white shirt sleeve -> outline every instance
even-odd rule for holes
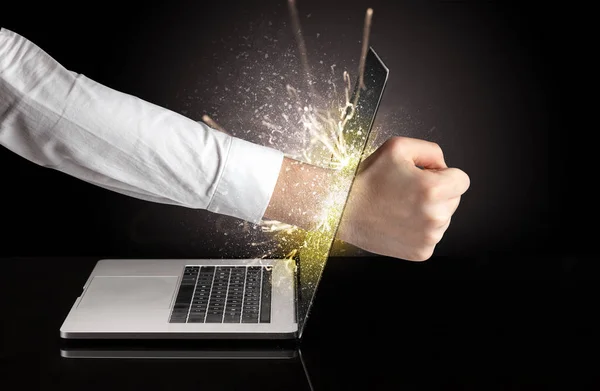
[[[67,70],[45,52],[22,36],[6,29],[0,29],[0,144],[19,155],[39,165],[55,169],[93,184],[126,195],[149,201],[207,210],[256,223],[260,222],[268,205],[278,177],[283,158],[282,152],[233,137],[171,111],[130,95],[119,92],[97,83],[82,75]]]

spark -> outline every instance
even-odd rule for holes
[[[311,90],[315,95],[310,67],[308,60],[308,56],[306,46],[302,32],[295,0],[288,0],[288,4],[291,17],[292,21],[292,25],[294,33],[298,47],[305,76],[307,83],[311,89]]]
[[[336,171],[335,180],[328,192],[321,211],[316,217],[316,228],[310,231],[306,231],[291,225],[272,220],[262,221],[261,226],[263,232],[274,234],[281,249],[285,248],[290,243],[303,242],[293,250],[295,254],[301,254],[309,258],[317,264],[328,256],[329,248],[342,215],[344,205],[349,191],[354,170],[360,161],[359,150],[350,148],[347,144],[345,134],[355,138],[362,136],[361,132],[355,129],[346,129],[347,122],[354,114],[354,105],[350,100],[350,76],[344,72],[345,88],[345,105],[338,109],[339,115],[333,115],[332,110],[318,109],[311,105],[302,107],[297,101],[298,108],[301,113],[300,124],[306,135],[305,139],[309,140],[310,147],[302,149],[302,160],[307,163],[322,166],[326,166]],[[290,97],[297,97],[297,90],[290,86],[286,86]],[[312,153],[321,149],[326,153]],[[299,182],[293,186],[300,186]]]
[[[218,130],[231,136],[232,135],[216,122],[209,116],[205,114],[205,115],[202,116],[202,121],[212,128]]]
[[[371,23],[373,11],[370,7],[366,12],[363,33],[362,48],[359,67],[359,85],[362,90],[366,89],[364,82],[364,69],[368,47],[370,32]]]
[[[291,233],[299,229],[297,227],[290,224],[284,223],[274,220],[263,220],[261,223],[261,228],[263,232],[285,231],[287,233]]]
[[[363,32],[363,36],[358,75],[358,88],[353,101],[350,100],[351,90],[351,78],[347,70],[343,72],[345,102],[343,106],[338,108],[339,116],[331,114],[336,111],[331,107],[323,109],[317,108],[312,105],[303,105],[298,89],[288,84],[286,86],[289,98],[296,103],[296,110],[301,113],[299,121],[302,131],[304,144],[299,155],[294,158],[319,166],[326,166],[345,174],[339,176],[340,180],[336,184],[325,201],[323,211],[318,217],[317,227],[312,234],[314,240],[315,234],[323,236],[334,231],[339,222],[351,180],[354,170],[360,162],[363,156],[355,156],[360,152],[350,147],[345,140],[349,136],[354,139],[364,136],[360,129],[346,129],[347,122],[354,117],[360,91],[366,88],[364,84],[364,72],[366,56],[368,50],[370,30],[373,11],[370,7],[366,12]],[[305,74],[310,75],[306,53],[306,49],[301,32],[294,0],[289,0],[290,10]],[[270,220],[261,222],[263,232],[291,234],[296,234],[299,229],[290,230],[290,225]],[[263,125],[272,130],[282,128],[267,121],[263,121]],[[331,65],[331,70],[333,75],[335,66]],[[284,117],[288,122],[288,118],[284,113]]]
[[[316,287],[333,242],[358,164],[367,153],[361,154],[366,135],[364,129],[350,127],[348,122],[356,115],[359,93],[365,89],[364,76],[373,9],[366,9],[356,85],[359,86],[352,97],[352,78],[348,71],[340,72],[335,64],[325,67],[315,68],[315,72],[323,68],[329,76],[322,83],[334,93],[325,99],[315,92],[318,85],[313,78],[306,43],[303,36],[295,0],[288,0],[289,12],[299,60],[299,72],[292,70],[287,79],[280,73],[268,68],[262,69],[259,75],[245,72],[252,68],[243,68],[244,82],[234,91],[243,95],[243,105],[254,105],[250,114],[264,129],[267,134],[257,134],[259,139],[280,149],[285,149],[285,155],[298,161],[335,170],[334,179],[322,203],[322,208],[314,216],[316,227],[309,231],[280,221],[264,220],[246,232],[251,242],[250,251],[255,253],[257,258],[282,259],[291,267],[295,267],[297,258],[301,260],[302,295],[312,298],[312,293],[306,290]],[[299,183],[286,189],[286,194],[301,187],[311,188],[318,184],[319,178],[313,183]],[[206,114],[202,120],[212,128],[228,133]],[[277,61],[265,51],[259,53],[261,67],[264,60]],[[288,58],[294,57],[289,51],[279,58],[283,61],[282,67],[290,66]],[[272,100],[261,105],[262,94],[270,95]],[[292,85],[300,72],[303,85]],[[287,212],[304,214],[308,212],[294,208]],[[257,83],[265,83],[257,89]]]

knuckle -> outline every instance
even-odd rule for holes
[[[443,231],[442,233],[439,229],[437,230],[433,230],[427,231],[424,235],[423,239],[423,243],[427,246],[433,246],[438,244],[441,240],[443,236]]]
[[[470,187],[471,181],[471,180],[468,174],[465,172],[461,170],[459,170],[461,176],[462,176],[461,180],[463,183],[465,188],[465,192]]]
[[[455,185],[459,190],[460,188],[460,194],[464,194],[470,187],[471,185],[471,181],[469,176],[463,171],[459,169],[455,168],[453,168],[453,177]]]
[[[445,161],[445,156],[443,150],[439,144],[435,143],[432,143],[435,145],[433,145],[436,150],[436,151],[439,155],[440,159],[443,161]]]
[[[434,246],[422,246],[424,247],[420,247],[413,249],[413,250],[408,256],[407,260],[419,262],[423,262],[428,260],[429,259],[430,259],[433,254]]]
[[[443,156],[443,151],[441,147],[438,143],[434,142],[431,142],[432,146],[436,151],[438,153],[442,156]]]
[[[421,194],[424,200],[427,201],[433,201],[438,199],[439,198],[440,190],[439,186],[429,183],[424,183],[422,186],[421,190]]]
[[[447,223],[448,219],[446,216],[426,214],[423,220],[423,227],[424,227],[426,231],[432,231],[437,229],[443,226]]]
[[[401,161],[404,154],[407,148],[408,139],[404,137],[399,136],[395,136],[388,139],[384,144],[388,152],[390,157],[393,161],[397,162]]]
[[[391,148],[402,148],[406,145],[409,140],[408,138],[400,136],[394,136],[389,138],[386,142],[390,147]]]
[[[439,184],[427,176],[420,176],[416,181],[416,190],[419,196],[423,203],[431,202],[437,200],[442,189]]]

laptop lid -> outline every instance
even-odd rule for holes
[[[366,56],[363,79],[364,87],[360,88],[360,80],[356,81],[352,95],[348,101],[353,105],[346,108],[347,120],[343,128],[343,144],[347,151],[354,151],[347,154],[350,158],[341,169],[340,182],[335,185],[338,189],[343,189],[343,198],[336,201],[337,205],[333,205],[328,214],[327,228],[313,232],[307,232],[304,238],[304,244],[297,252],[297,269],[298,287],[297,291],[298,331],[298,338],[302,336],[327,259],[329,257],[348,196],[358,170],[359,164],[370,136],[374,120],[387,82],[389,71],[383,62],[370,46]],[[331,166],[337,166],[337,162],[332,160]]]

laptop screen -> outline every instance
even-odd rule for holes
[[[325,195],[328,199],[316,230],[306,231],[281,222],[267,221],[262,226],[246,229],[246,223],[241,223],[236,219],[230,219],[235,226],[228,231],[221,227],[217,227],[219,232],[232,232],[232,239],[243,236],[245,240],[230,240],[224,248],[226,258],[254,258],[287,259],[290,267],[296,269],[296,319],[298,323],[298,337],[302,335],[326,262],[330,254],[351,186],[357,173],[359,163],[369,141],[374,120],[388,77],[388,69],[370,47],[366,54],[363,77],[364,88],[359,88],[360,80],[356,80],[355,85],[350,85],[350,79],[345,74],[346,88],[347,92],[341,102],[337,94],[330,108],[302,117],[307,109],[302,107],[300,117],[293,119],[309,125],[316,125],[316,134],[300,137],[311,146],[303,147],[309,158],[293,158],[311,164],[336,170],[334,183]],[[319,96],[315,99],[314,104],[327,106],[327,99]],[[344,108],[342,101],[346,101],[345,115],[340,118]],[[286,111],[291,121],[293,112]],[[280,282],[274,279],[273,286],[277,286]],[[240,232],[240,227],[244,228],[244,232]]]
[[[360,79],[356,81],[353,93],[349,100],[352,105],[347,107],[346,114],[344,121],[342,146],[346,152],[341,156],[348,159],[344,162],[336,161],[335,156],[332,160],[331,166],[340,171],[339,180],[334,186],[339,195],[330,209],[326,223],[327,228],[305,233],[303,245],[296,252],[298,284],[297,302],[299,337],[301,337],[328,257],[332,248],[347,198],[357,172],[360,161],[370,136],[373,123],[387,81],[389,70],[370,47],[365,60],[363,83],[363,88],[359,88]]]

